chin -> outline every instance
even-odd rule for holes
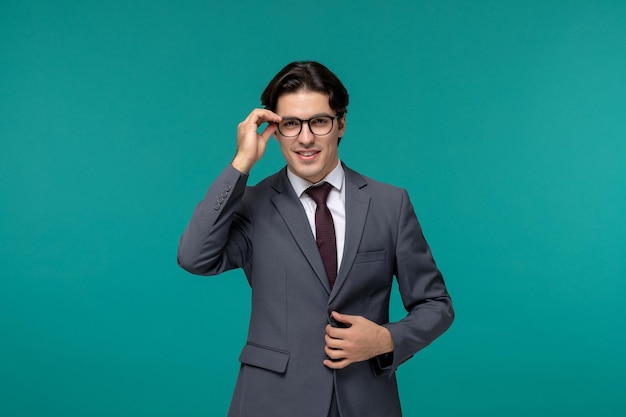
[[[313,176],[313,177],[316,176],[320,174],[321,170],[309,165],[299,163],[297,164],[292,165],[292,171],[301,177],[306,178]]]

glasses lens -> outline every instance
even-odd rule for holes
[[[301,129],[301,122],[296,119],[285,119],[278,123],[278,129],[280,133],[284,136],[289,137],[296,136],[300,133]]]
[[[333,122],[333,118],[328,116],[321,116],[311,119],[309,123],[312,133],[316,135],[326,135],[331,131]]]

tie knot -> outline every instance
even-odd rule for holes
[[[305,193],[309,195],[315,202],[316,204],[325,203],[328,195],[332,188],[332,184],[325,182],[320,185],[316,186],[312,186],[305,190]]]

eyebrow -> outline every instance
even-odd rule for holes
[[[334,117],[334,116],[327,113],[318,113],[311,116],[307,119],[303,119],[293,116],[281,116],[283,120],[307,120],[312,119],[318,117],[325,116],[330,117]]]

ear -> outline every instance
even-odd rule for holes
[[[344,135],[346,127],[346,115],[344,112],[344,115],[339,119],[338,120],[338,135],[340,138]]]

